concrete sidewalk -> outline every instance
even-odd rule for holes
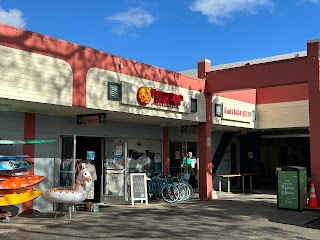
[[[190,201],[172,204],[169,204],[162,201],[151,201],[148,206],[140,203],[134,206],[128,205],[109,205],[101,207],[100,211],[95,213],[83,211],[78,211],[76,216],[70,219],[68,212],[64,212],[64,215],[58,215],[58,218],[54,219],[54,213],[41,214],[29,216],[16,216],[8,223],[0,223],[0,235],[7,233],[11,233],[15,236],[14,232],[27,230],[28,234],[31,234],[32,230],[37,229],[38,236],[42,232],[38,229],[44,229],[48,227],[55,227],[57,233],[77,228],[79,232],[89,226],[95,229],[108,229],[107,234],[116,238],[122,232],[122,237],[141,237],[141,232],[147,232],[152,230],[151,234],[155,237],[162,237],[169,232],[175,236],[185,237],[187,236],[193,238],[192,234],[196,234],[199,238],[203,237],[205,239],[209,237],[209,230],[215,232],[219,229],[221,238],[225,234],[231,234],[230,237],[238,232],[243,232],[255,233],[256,237],[261,237],[265,234],[273,234],[280,239],[294,237],[300,239],[317,239],[320,233],[320,230],[307,228],[303,228],[307,223],[320,218],[320,212],[314,212],[304,211],[300,212],[281,210],[277,210],[276,199],[276,195],[258,194],[230,194],[222,193],[217,200],[200,200],[196,198]],[[192,226],[194,230],[188,234],[188,226]],[[42,231],[48,232],[55,231],[50,228]],[[124,235],[123,230],[128,230],[127,235]],[[162,230],[156,230],[154,226]],[[231,229],[237,231],[231,233]],[[173,225],[175,229],[171,229]]]

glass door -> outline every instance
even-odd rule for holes
[[[72,135],[67,135],[61,136],[61,154],[60,169],[60,173],[58,186],[68,189],[74,188],[73,187],[75,183],[75,170],[76,148],[76,134]]]
[[[127,141],[122,138],[105,138],[105,146],[104,159],[102,169],[102,178],[101,201],[104,202],[116,204],[123,204],[128,200],[127,187]]]

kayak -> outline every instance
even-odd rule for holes
[[[42,190],[36,189],[20,189],[18,190],[0,190],[0,206],[7,206],[19,204],[32,200],[36,199],[38,197],[42,194]]]
[[[8,156],[0,155],[0,161],[3,161],[14,160],[26,158],[30,158],[30,156],[26,155],[22,155]]]
[[[32,168],[33,166],[33,162],[29,162],[24,160],[11,160],[7,161],[0,161],[0,175],[3,174],[9,174],[21,172],[26,172]]]
[[[43,181],[45,177],[43,176],[37,176],[33,175],[27,176],[28,175],[11,176],[7,176],[3,175],[1,176],[0,177],[0,190],[7,190],[12,189],[10,190],[34,186],[37,185]]]

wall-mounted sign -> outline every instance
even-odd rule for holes
[[[223,110],[224,115],[231,115],[240,117],[244,118],[248,118],[252,119],[252,113],[251,111],[247,111],[242,109],[232,108],[224,107],[224,112]]]
[[[197,134],[198,132],[198,126],[181,126],[181,133],[192,134]]]
[[[214,96],[212,102],[213,104],[212,123],[216,125],[221,125],[238,127],[253,128],[255,127],[255,109],[256,107],[254,103],[245,102],[227,98],[220,96]]]
[[[215,112],[214,110],[215,116],[219,117],[223,117],[223,104],[220,104],[216,103],[215,106]]]
[[[152,98],[151,92],[149,88],[144,86],[145,87],[140,87],[137,92],[137,98],[138,102],[142,105],[146,105],[149,104]]]
[[[153,104],[156,105],[165,107],[178,108],[183,100],[183,96],[178,94],[170,93],[165,92],[154,89],[150,89],[147,87],[143,86],[138,89],[137,94],[137,99],[140,104],[145,106],[146,105],[150,103],[153,97]]]
[[[249,107],[243,105],[239,105],[230,103],[223,103],[225,104],[219,103],[215,103],[214,112],[214,113],[216,117],[220,117],[225,120],[230,120],[242,122],[252,122],[254,118],[253,115],[253,110]]]
[[[97,125],[106,121],[106,114],[102,113],[98,114],[82,115],[77,116],[77,124],[81,124],[87,126],[92,126]]]

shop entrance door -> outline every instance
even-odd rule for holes
[[[180,173],[181,169],[181,163],[183,156],[184,158],[185,150],[185,143],[179,142],[170,142],[169,148],[170,160],[170,174],[175,175]]]
[[[59,183],[55,183],[56,186],[63,187],[68,189],[72,189],[75,183],[75,170],[76,148],[76,134],[72,134],[74,135],[65,135],[61,136],[60,148],[61,150],[61,160],[59,164],[60,172]]]
[[[127,140],[120,138],[105,138],[105,149],[103,165],[102,170],[102,182],[101,201],[114,204],[125,204],[128,200],[127,187],[128,189],[127,178]]]

